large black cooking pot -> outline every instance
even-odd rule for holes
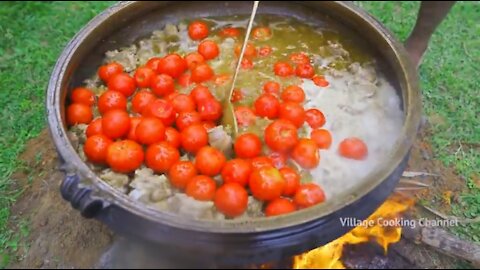
[[[166,22],[174,22],[186,18],[199,18],[212,15],[248,14],[253,2],[223,2],[128,2],[120,3],[108,9],[89,22],[71,41],[60,56],[51,76],[47,97],[48,118],[51,134],[65,168],[66,176],[61,188],[62,195],[67,200],[87,218],[95,218],[106,224],[119,234],[144,240],[189,256],[213,260],[218,263],[231,265],[275,260],[303,252],[329,242],[348,232],[351,228],[341,226],[340,217],[347,217],[363,219],[370,215],[391,193],[405,167],[408,154],[416,135],[421,113],[421,103],[416,74],[408,59],[404,48],[382,25],[359,8],[349,3],[337,2],[261,2],[259,12],[293,16],[310,23],[321,22],[325,16],[339,22],[356,33],[370,45],[383,60],[402,101],[405,118],[404,126],[390,158],[384,161],[384,165],[353,189],[345,190],[343,194],[321,205],[276,218],[259,218],[246,221],[227,220],[222,222],[192,219],[170,213],[165,213],[146,208],[103,182],[78,156],[67,137],[65,119],[65,100],[70,87],[78,85],[95,71],[106,51],[130,44],[141,38],[147,37],[153,30],[161,28]]]

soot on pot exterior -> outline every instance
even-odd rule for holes
[[[187,17],[200,17],[220,15],[247,14],[251,6],[249,2],[121,2],[94,18],[73,38],[59,58],[50,79],[46,102],[50,131],[62,161],[66,177],[61,187],[62,196],[86,218],[95,218],[106,224],[119,234],[150,242],[160,246],[164,245],[173,247],[190,256],[215,259],[220,265],[241,265],[273,261],[304,252],[329,242],[348,232],[351,228],[341,226],[340,218],[348,217],[362,219],[370,215],[391,193],[405,168],[409,152],[418,129],[421,113],[421,106],[416,71],[411,65],[401,44],[372,17],[351,4],[339,2],[297,2],[293,3],[275,2],[262,2],[258,13],[267,12],[292,16],[312,22],[319,21],[321,16],[327,16],[340,22],[360,34],[373,46],[391,71],[391,77],[402,99],[406,118],[399,145],[395,147],[392,159],[380,170],[372,174],[367,184],[351,192],[351,196],[331,200],[323,205],[278,218],[236,222],[195,221],[187,218],[143,208],[99,179],[80,159],[71,145],[66,131],[64,107],[68,89],[90,75],[102,59],[105,51],[133,43],[168,22]]]

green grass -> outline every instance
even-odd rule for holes
[[[434,151],[434,158],[442,161],[445,165],[455,168],[456,172],[464,178],[468,191],[461,196],[459,203],[453,206],[453,213],[464,218],[472,218],[480,216],[480,189],[478,183],[474,184],[474,179],[479,179],[480,157],[480,65],[480,19],[480,6],[478,2],[458,2],[434,34],[420,70],[421,85],[425,112],[431,121],[433,134],[431,140]],[[364,8],[386,25],[402,41],[406,39],[414,25],[420,2],[366,2],[357,3]],[[455,228],[455,232],[466,238],[480,242],[480,223]]]
[[[69,2],[61,3],[49,2],[45,3],[35,2],[1,2],[0,7],[0,118],[0,223],[0,268],[7,263],[9,250],[14,249],[18,244],[18,237],[22,232],[12,232],[7,225],[10,215],[9,206],[13,203],[19,192],[11,189],[11,174],[21,166],[17,158],[23,149],[27,140],[36,136],[45,126],[45,117],[44,97],[47,84],[51,70],[59,54],[71,37],[87,22],[102,10],[111,4],[111,2]]]
[[[7,226],[10,215],[9,206],[14,202],[19,191],[11,190],[11,175],[20,165],[17,159],[28,139],[36,136],[45,126],[44,94],[51,70],[60,52],[71,37],[87,22],[113,2],[29,2],[25,3],[1,2],[0,7],[0,131],[0,254],[7,254],[17,243],[19,232],[10,231]],[[453,166],[464,178],[469,188],[459,204],[455,205],[456,213],[468,217],[480,216],[480,192],[473,182],[474,176],[480,166],[479,144],[480,140],[479,110],[480,100],[480,73],[478,64],[480,59],[480,7],[478,3],[459,2],[455,7],[433,37],[430,47],[420,71],[426,114],[432,119],[442,119],[434,122],[431,141],[435,150],[435,157],[449,166]],[[414,24],[419,2],[369,2],[356,2],[369,11],[397,35],[400,40],[405,40]],[[480,224],[457,228],[457,233],[474,240],[480,234]],[[2,259],[0,255],[0,268]]]

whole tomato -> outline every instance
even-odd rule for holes
[[[179,161],[180,157],[180,153],[179,153],[178,149],[166,142],[161,142],[150,145],[147,149],[145,155],[145,162],[147,166],[157,173],[167,173],[174,164]]]
[[[70,105],[69,105],[67,109],[67,122],[69,125],[84,124],[88,124],[92,121],[93,117],[93,113],[91,107],[87,105],[80,103],[75,103]]]
[[[285,198],[278,198],[268,203],[265,209],[265,215],[268,217],[282,215],[290,213],[296,211],[296,207],[294,203],[290,200]]]
[[[78,87],[74,89],[73,89],[71,93],[70,98],[72,103],[81,103],[90,106],[94,105],[95,101],[95,95],[90,89],[83,87]]]
[[[188,161],[184,161],[180,160],[173,164],[170,168],[168,172],[168,177],[171,184],[175,187],[180,189],[184,189],[190,180],[197,175],[197,171],[194,164],[192,162]]]
[[[216,188],[216,182],[210,177],[202,175],[197,175],[192,178],[187,184],[185,191],[187,195],[197,200],[202,201],[210,201],[214,200],[215,196]]]
[[[148,145],[156,143],[165,140],[165,127],[160,119],[153,117],[144,117],[138,124],[136,128],[135,134],[138,142],[142,144]]]
[[[120,64],[116,62],[114,62],[104,65],[101,66],[98,71],[98,75],[104,82],[108,82],[110,78],[114,75],[118,74],[123,73],[124,69],[124,67]]]
[[[107,111],[117,109],[125,110],[126,112],[127,106],[127,99],[122,93],[110,90],[105,92],[99,97],[98,104],[98,108],[100,112],[103,116]]]
[[[93,163],[100,164],[105,164],[107,160],[107,153],[108,147],[114,142],[104,135],[98,134],[90,137],[85,141],[84,148],[84,152],[88,160]]]
[[[263,94],[255,101],[254,106],[256,114],[261,117],[266,117],[270,119],[274,119],[278,117],[279,112],[280,108],[280,103],[277,98],[273,95],[269,94]]]
[[[308,184],[303,184],[299,187],[294,196],[294,201],[298,208],[302,209],[305,208],[310,207],[323,202],[325,201],[325,195],[323,190],[321,187],[314,183],[306,183]]]
[[[227,161],[221,172],[222,178],[225,183],[233,182],[238,183],[243,186],[246,186],[248,183],[250,175],[252,171],[252,167],[249,161],[241,159],[233,159],[228,161]]]
[[[129,97],[130,96],[134,93],[136,89],[136,85],[135,80],[131,76],[126,73],[121,73],[113,75],[108,81],[107,85],[109,90],[116,91],[122,93],[125,97]]]
[[[234,149],[235,153],[238,158],[252,158],[256,157],[260,155],[262,150],[262,143],[259,137],[256,135],[252,133],[244,133],[237,137],[234,144]]]
[[[130,129],[131,125],[130,121],[130,117],[126,111],[116,109],[108,111],[103,117],[102,120],[102,129],[104,134],[108,137],[113,140],[125,137],[128,133]]]
[[[291,155],[294,160],[302,167],[305,169],[313,169],[319,165],[320,159],[319,149],[317,144],[313,140],[309,139],[301,138],[298,142],[293,149]]]
[[[215,195],[214,202],[217,209],[219,211],[228,217],[236,217],[242,215],[246,211],[248,204],[248,193],[244,187],[237,183],[226,183],[218,189]]]
[[[270,201],[279,198],[282,194],[284,190],[286,183],[281,174],[276,168],[270,167],[265,167],[254,171],[251,175],[249,181],[249,186],[252,193],[255,198],[262,201]]]
[[[187,127],[181,131],[181,145],[184,150],[191,153],[195,153],[203,147],[208,144],[208,135],[205,129],[202,124],[196,124]]]
[[[200,148],[196,154],[195,159],[195,165],[200,174],[211,176],[215,176],[220,174],[226,162],[226,158],[223,153],[215,148],[209,146],[205,146]]]
[[[279,119],[268,125],[264,132],[265,143],[274,151],[282,153],[287,153],[296,145],[298,141],[298,137],[297,128],[291,121],[283,119]]]
[[[180,55],[176,54],[169,54],[160,60],[158,64],[157,73],[161,74],[165,74],[170,76],[173,78],[177,78],[188,68],[187,63]]]
[[[143,163],[144,159],[144,152],[142,147],[137,143],[133,141],[129,140],[121,140],[113,143],[108,147],[107,154],[107,163],[113,171],[120,173],[130,173],[134,171],[140,167]]]

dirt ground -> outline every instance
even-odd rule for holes
[[[31,140],[21,158],[32,171],[30,175],[35,175],[29,184],[27,172],[22,171],[16,173],[14,178],[18,186],[27,188],[13,208],[13,219],[12,226],[22,220],[28,221],[29,235],[22,241],[15,260],[8,268],[94,268],[103,254],[113,241],[113,235],[109,230],[97,221],[84,219],[66,202],[60,196],[59,188],[63,175],[58,169],[57,154],[51,141],[48,132],[44,131],[39,137]],[[412,152],[408,170],[434,173],[441,176],[431,179],[433,186],[419,195],[423,200],[431,201],[443,211],[447,212],[449,208],[449,200],[455,200],[457,195],[463,190],[464,185],[462,180],[450,169],[444,167],[438,162],[432,159],[432,152],[429,145],[420,136]],[[446,265],[453,265],[453,260],[436,255],[424,248],[425,252],[415,252],[412,260],[423,264],[422,268],[442,268]],[[432,259],[433,255],[438,260]]]
[[[105,248],[112,241],[112,235],[109,230],[97,221],[82,218],[79,213],[61,198],[59,188],[63,175],[58,169],[57,154],[47,131],[43,131],[39,137],[30,141],[25,151],[21,157],[33,171],[34,176],[32,183],[13,207],[13,215],[16,220],[26,220],[29,224],[29,236],[23,241],[23,245],[17,252],[18,262],[12,264],[9,268],[91,268],[99,259]],[[17,183],[22,186],[28,185],[25,172],[18,172],[15,176]],[[41,156],[41,162],[36,161],[38,156]]]

